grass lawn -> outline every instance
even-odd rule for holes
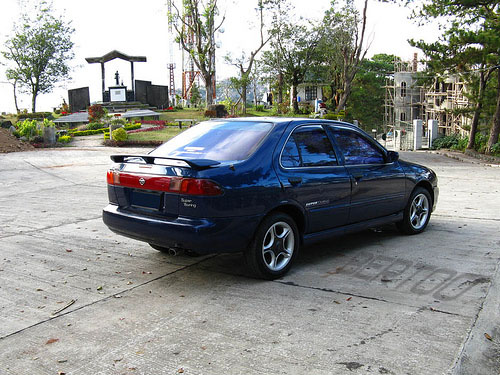
[[[160,114],[159,119],[165,121],[171,122],[175,122],[175,119],[194,119],[200,121],[207,119],[204,116],[204,109],[185,108],[181,110],[177,110],[174,112],[164,112]]]
[[[128,140],[135,141],[166,141],[172,138],[186,129],[182,129],[182,130],[177,127],[168,127],[162,130],[145,132],[132,133],[128,135]]]

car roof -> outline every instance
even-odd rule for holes
[[[233,121],[256,122],[262,122],[285,123],[295,123],[299,124],[306,123],[326,123],[334,125],[340,125],[344,127],[350,128],[354,130],[360,130],[359,128],[350,123],[342,121],[334,120],[330,120],[318,118],[311,118],[289,117],[280,117],[264,116],[262,117],[242,117],[234,118],[214,119],[212,120],[219,121],[223,120],[228,121]]]

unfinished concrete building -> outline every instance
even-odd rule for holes
[[[468,107],[468,101],[465,95],[465,86],[458,76],[440,77],[435,77],[432,85],[424,86],[419,84],[418,79],[419,64],[416,53],[412,62],[395,61],[395,71],[386,79],[385,111],[384,124],[387,134],[386,145],[390,148],[400,150],[411,150],[415,148],[414,129],[414,120],[422,120],[422,140],[418,142],[424,148],[429,148],[430,144],[428,124],[429,120],[437,120],[438,133],[444,135],[456,133],[466,135],[470,119],[456,111]]]

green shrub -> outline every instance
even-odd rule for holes
[[[125,119],[121,118],[114,118],[111,120],[111,124],[114,125],[121,125],[125,126],[127,123],[127,121]]]
[[[37,128],[37,124],[36,120],[32,120],[26,119],[20,124],[16,124],[18,131],[20,137],[25,137],[29,139],[38,135],[39,133]]]
[[[95,130],[104,128],[106,125],[104,123],[96,122],[92,122],[88,124],[86,128],[88,130]]]
[[[27,119],[41,119],[39,120],[46,118],[52,119],[52,113],[50,112],[37,112],[33,113],[22,113],[18,115],[18,119],[20,120]]]
[[[457,134],[453,134],[453,135],[441,137],[434,140],[432,144],[432,149],[451,148],[458,145],[460,138]]]
[[[489,137],[486,135],[481,133],[477,133],[475,137],[475,142],[474,149],[479,152],[484,154],[486,147]]]
[[[465,151],[466,147],[467,149],[468,142],[468,138],[464,137],[459,137],[458,140],[457,144],[450,147],[452,150]]]
[[[44,118],[43,121],[43,127],[55,127],[55,123],[52,121],[46,118]]]
[[[111,135],[113,140],[118,142],[127,140],[128,136],[125,129],[123,128],[119,128],[115,130],[111,133]]]
[[[124,129],[127,130],[134,130],[138,129],[142,127],[142,124],[140,123],[136,123],[132,124],[128,124],[124,126]]]
[[[265,110],[265,109],[264,105],[256,105],[255,107],[255,111],[258,112],[264,112]]]
[[[72,129],[67,132],[73,136],[85,136],[90,135],[101,134],[108,130],[108,128],[101,128],[103,129],[89,130],[84,130],[82,131],[74,130]]]
[[[329,120],[338,120],[338,115],[337,115],[333,113],[328,113],[324,115],[323,118]]]
[[[494,144],[491,149],[491,154],[496,156],[500,156],[500,142],[498,142]]]
[[[72,137],[67,135],[63,135],[58,138],[58,142],[63,143],[67,143],[71,142],[72,138]]]

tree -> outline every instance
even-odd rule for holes
[[[191,102],[196,109],[200,104],[202,100],[202,98],[200,94],[200,92],[196,84],[197,83],[193,83],[191,91]]]
[[[344,6],[338,11],[336,0],[332,0],[331,7],[326,13],[324,17],[322,26],[323,30],[322,38],[318,49],[323,56],[322,61],[326,62],[327,71],[326,75],[331,84],[332,90],[334,94],[335,104],[337,112],[345,108],[348,99],[351,94],[353,81],[359,69],[360,64],[366,55],[368,49],[365,45],[365,36],[367,17],[367,8],[368,0],[364,0],[364,7],[361,16],[359,12],[356,8],[353,0],[346,0]]]
[[[419,2],[414,10],[413,17],[423,20],[430,19],[443,19],[447,22],[442,27],[443,33],[438,41],[429,44],[422,41],[411,41],[411,44],[423,50],[429,59],[429,68],[434,71],[460,74],[467,79],[467,83],[472,86],[476,80],[479,86],[475,100],[474,113],[468,148],[473,148],[480,116],[483,109],[483,102],[486,92],[488,80],[492,78],[494,70],[499,70],[500,60],[500,3],[496,0],[435,0],[431,2]],[[496,110],[493,116],[489,139],[485,152],[490,152],[493,145],[498,142],[500,130],[500,90],[497,90]],[[416,2],[412,0],[399,0],[403,2]]]
[[[264,37],[264,28],[265,24],[264,19],[264,10],[269,11],[273,10],[276,11],[280,9],[281,0],[257,0],[257,13],[258,11],[260,25],[259,30],[260,42],[254,51],[250,52],[248,57],[244,51],[239,58],[232,58],[230,55],[226,56],[226,61],[238,68],[240,84],[239,82],[242,105],[242,113],[246,115],[247,93],[248,85],[252,84],[250,76],[255,59],[264,46],[268,43],[272,36],[272,33]]]
[[[378,54],[369,59],[362,60],[359,66],[359,70],[352,84],[352,91],[346,106],[346,120],[358,120],[362,127],[366,130],[382,126],[384,116],[385,84],[386,77],[394,71],[394,61],[400,59],[394,55]]]
[[[216,19],[218,12],[217,0],[182,0],[183,8],[182,16],[178,8],[172,0],[172,4],[174,12],[168,15],[174,20],[173,25],[177,34],[177,39],[182,47],[192,58],[194,63],[201,73],[205,84],[206,92],[206,103],[207,107],[213,103],[215,72],[215,53],[216,49],[215,38],[215,32],[220,29],[225,19],[225,15],[216,23]]]
[[[292,21],[284,22],[278,22],[274,25],[273,36],[271,43],[271,50],[265,52],[262,61],[268,66],[269,70],[273,70],[291,86],[291,92],[292,106],[295,113],[299,112],[297,97],[297,90],[298,84],[302,83],[316,56],[317,48],[321,33],[321,28],[310,23],[306,24],[301,24]]]
[[[5,51],[1,52],[10,65],[5,74],[9,80],[19,85],[20,89],[31,94],[32,100],[32,111],[36,112],[36,100],[38,95],[51,92],[57,82],[68,77],[70,69],[69,62],[73,57],[71,35],[74,31],[69,22],[65,22],[60,16],[56,17],[51,3],[43,1],[31,7],[30,13],[37,16],[31,16],[25,12],[21,17],[21,21],[14,26],[13,36],[8,39],[5,44]]]

